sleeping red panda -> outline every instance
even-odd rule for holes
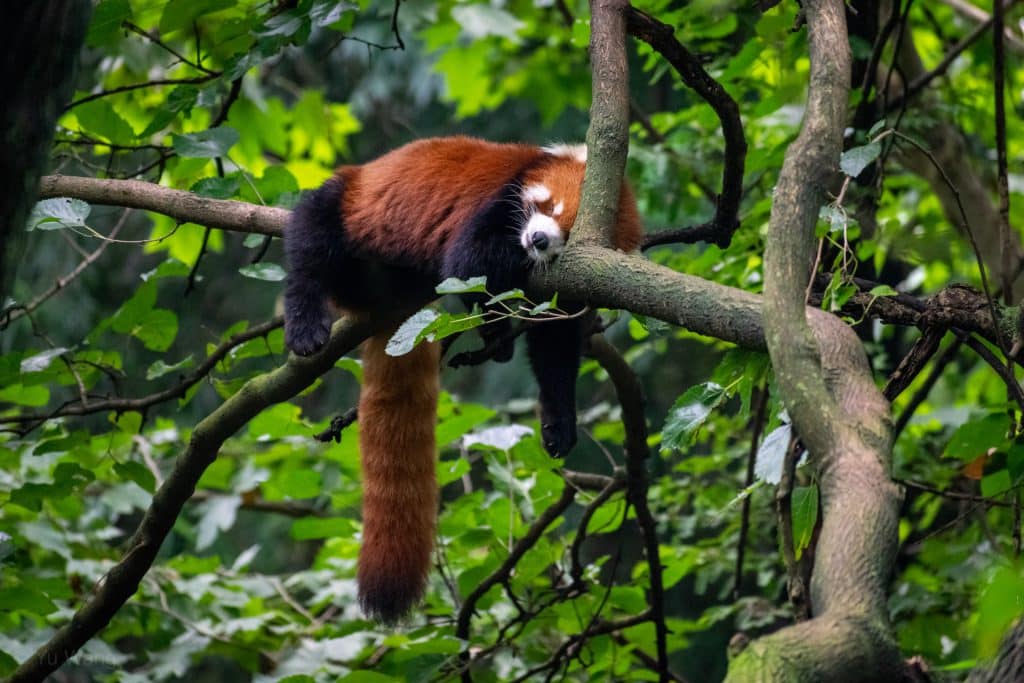
[[[496,293],[525,286],[531,267],[549,262],[561,252],[577,213],[585,167],[585,146],[540,147],[493,143],[466,137],[418,140],[361,166],[341,166],[330,180],[300,201],[285,232],[285,248],[289,269],[285,295],[285,344],[298,355],[311,355],[323,346],[330,332],[329,300],[337,309],[358,312],[390,310],[409,296],[433,294],[435,286],[448,277],[486,276],[489,291]],[[358,410],[363,481],[363,538],[358,567],[359,601],[368,617],[392,623],[405,615],[423,595],[430,566],[438,498],[435,477],[435,429],[440,363],[438,343],[424,343],[402,357],[388,356],[384,350],[393,328],[368,339],[363,349],[363,382]],[[563,457],[576,443],[575,386],[585,331],[578,317],[532,325],[526,332],[529,358],[538,383],[543,445],[552,456]],[[614,245],[625,252],[637,249],[641,239],[641,227],[632,192],[623,184]],[[493,324],[479,328],[486,339],[498,338]],[[500,361],[511,357],[510,345],[496,354]]]

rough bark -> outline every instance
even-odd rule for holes
[[[24,246],[24,226],[37,194],[38,181],[46,163],[59,113],[70,96],[74,68],[85,34],[91,7],[89,0],[34,0],[33,2],[13,3],[5,9],[4,21],[0,23],[0,40],[4,46],[0,62],[4,100],[0,110],[0,131],[3,137],[0,155],[0,178],[4,179],[5,192],[0,193],[0,304],[5,295]]]
[[[818,471],[823,516],[810,592],[813,619],[755,642],[731,663],[729,680],[850,681],[899,679],[903,665],[888,623],[886,589],[896,550],[899,491],[890,481],[891,427],[888,403],[875,387],[862,349],[850,328],[834,325],[827,335],[814,334],[808,323],[805,300],[815,243],[814,232],[820,207],[826,200],[824,181],[838,166],[850,84],[850,55],[842,0],[805,1],[811,69],[806,112],[800,134],[789,147],[775,191],[765,258],[764,328],[779,390],[797,431]],[[835,375],[838,358],[847,365],[842,375]]]
[[[92,204],[109,205],[153,211],[173,218],[182,223],[200,221],[205,227],[276,236],[281,236],[290,214],[289,210],[273,207],[262,207],[242,202],[201,197],[186,191],[170,189],[150,182],[131,180],[107,180],[76,176],[51,175],[43,177],[39,185],[39,198],[73,197]]]

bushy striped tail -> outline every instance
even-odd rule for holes
[[[363,479],[363,538],[358,565],[359,601],[366,616],[382,622],[393,623],[405,616],[423,596],[431,564],[438,500],[435,466],[436,455],[435,429],[439,384],[440,346],[435,343],[422,343],[405,356],[393,357],[385,354],[385,346],[391,335],[389,331],[372,337],[365,343],[363,353],[363,383],[359,404],[360,447]]]

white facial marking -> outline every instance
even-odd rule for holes
[[[551,192],[549,188],[542,184],[535,184],[526,187],[523,191],[523,198],[527,201],[533,203],[539,203],[547,201],[551,196]]]
[[[552,215],[556,217],[561,215],[564,210],[564,204],[561,200],[555,204],[552,213]]]
[[[587,159],[587,148],[585,144],[551,144],[541,149],[551,155],[568,158],[585,163]]]
[[[556,221],[549,216],[539,213],[534,213],[523,228],[520,237],[521,244],[531,259],[536,262],[545,263],[551,261],[563,250],[565,241],[560,228]],[[537,235],[543,235],[547,237],[547,242],[542,250],[536,245]]]

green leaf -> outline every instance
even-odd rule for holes
[[[876,142],[871,142],[861,146],[852,148],[846,151],[841,155],[840,162],[840,167],[844,174],[852,178],[858,177],[868,165],[875,161],[880,156],[882,149],[881,144]]]
[[[873,138],[884,129],[887,125],[887,121],[884,117],[875,122],[869,130],[867,134],[868,139]]]
[[[896,296],[900,293],[890,286],[885,284],[873,287],[869,292],[869,294],[876,297],[892,296]]]
[[[448,294],[486,293],[486,284],[487,280],[486,276],[479,276],[464,280],[453,277],[446,279],[435,287],[436,292],[443,295]]]
[[[117,463],[113,466],[113,470],[122,480],[134,482],[147,492],[152,493],[156,490],[156,480],[154,475],[147,467],[140,463],[135,461],[128,461],[121,463]]]
[[[458,405],[458,409],[440,420],[436,428],[435,436],[438,447],[443,447],[468,433],[472,429],[492,418],[497,412],[484,406],[470,403],[463,403]]]
[[[255,264],[251,264],[240,268],[238,272],[244,276],[249,278],[267,281],[280,281],[286,278],[286,273],[283,267],[278,264],[269,262],[260,262]]]
[[[0,403],[9,403],[31,407],[40,407],[46,405],[49,401],[50,393],[46,386],[40,385],[25,386],[21,384],[16,383],[0,387]]]
[[[809,546],[817,519],[818,509],[818,490],[816,485],[803,487],[799,486],[793,489],[791,503],[794,549],[798,560],[801,556],[803,551]]]
[[[176,338],[178,326],[177,316],[170,310],[153,308],[156,298],[156,281],[151,279],[139,287],[133,297],[123,304],[111,319],[111,328],[117,333],[128,334],[137,338],[149,349],[156,351],[166,351]]]
[[[671,332],[671,326],[667,323],[659,319],[641,315],[635,313],[631,313],[631,318],[637,322],[640,326],[648,335],[657,336],[664,336]]]
[[[131,18],[131,8],[128,0],[102,0],[94,9],[86,37],[86,43],[92,47],[108,45],[114,42],[122,33],[122,23]]]
[[[314,27],[319,28],[327,27],[342,20],[345,14],[352,12],[357,12],[359,8],[356,4],[334,0],[318,0],[309,11],[309,17]]]
[[[187,277],[191,269],[184,263],[175,259],[167,259],[154,269],[143,273],[140,277],[145,282],[174,277]]]
[[[273,481],[283,494],[292,499],[304,499],[316,497],[323,491],[321,476],[319,472],[307,469],[287,470]]]
[[[1003,445],[1007,440],[1007,432],[1008,424],[1006,415],[993,413],[964,423],[953,433],[944,451],[945,456],[958,459],[966,462],[986,453],[991,449]]]
[[[217,177],[205,178],[196,182],[190,189],[191,192],[203,196],[218,199],[227,199],[236,196],[241,186],[241,178],[236,175],[224,177]]]
[[[538,304],[530,309],[527,313],[529,315],[538,315],[546,312],[553,308],[553,301],[546,301]]]
[[[714,409],[727,398],[723,387],[711,381],[692,387],[677,399],[667,415],[662,432],[662,450],[683,449],[692,439]]]
[[[28,230],[38,229],[47,230],[70,228],[86,228],[85,221],[91,211],[91,206],[82,200],[61,197],[42,200],[33,207],[27,226]]]
[[[993,498],[1005,493],[1011,488],[1012,482],[1009,471],[1005,468],[1000,468],[993,472],[982,477],[981,484],[981,494],[986,498]]]
[[[440,315],[432,309],[422,309],[403,322],[389,340],[385,349],[387,354],[393,356],[400,356],[409,353],[422,338],[423,334],[427,329]]]
[[[237,5],[234,0],[169,0],[164,7],[159,24],[160,35],[165,36],[181,29],[192,30],[194,24],[199,17]]]
[[[286,11],[271,17],[264,22],[264,24],[256,34],[262,37],[272,37],[289,38],[293,36],[303,28],[304,20],[303,16],[297,13]]]
[[[454,6],[451,11],[452,17],[461,25],[462,31],[471,40],[480,40],[489,36],[495,36],[502,37],[514,42],[519,42],[518,32],[526,26],[524,22],[504,10],[489,4],[468,4]]]
[[[188,115],[196,104],[198,100],[200,92],[198,88],[192,85],[180,85],[170,91],[162,105],[155,113],[143,132],[139,134],[139,138],[147,138],[164,129],[181,113]]]
[[[1024,596],[1024,571],[1019,567],[1004,566],[997,569],[986,583],[977,608],[978,620],[974,633],[979,655],[984,658],[994,657],[1005,634],[1015,620],[1019,618],[1021,613],[1021,596]]]
[[[15,587],[0,589],[0,610],[5,612],[18,611],[30,612],[37,615],[44,616],[55,612],[59,607],[43,593],[25,585]]]
[[[368,670],[355,670],[338,679],[337,683],[395,683],[396,679],[395,677]]]
[[[148,367],[145,376],[147,380],[152,380],[186,368],[192,367],[194,364],[191,354],[175,364],[169,365],[161,360],[157,360]]]
[[[84,133],[114,143],[125,143],[130,142],[136,138],[136,133],[130,124],[117,112],[112,104],[107,99],[98,99],[77,106],[73,111]]]
[[[175,313],[166,309],[152,309],[144,314],[131,329],[129,333],[140,340],[147,349],[162,352],[167,350],[176,338],[178,327],[178,320]]]
[[[511,299],[524,299],[525,297],[523,290],[516,288],[496,295],[487,300],[484,305],[489,306],[499,302]]]
[[[1014,484],[1024,481],[1024,443],[1017,443],[1012,444],[1007,452],[1007,469]]]
[[[231,127],[225,126],[219,127],[185,135],[172,135],[172,144],[175,150],[180,156],[195,158],[213,158],[226,156],[227,152],[239,141],[240,137],[239,133]]]
[[[48,368],[55,359],[66,353],[70,349],[63,347],[57,347],[36,354],[22,360],[20,364],[20,372],[24,374],[36,372],[40,372]]]
[[[339,517],[331,518],[305,517],[295,521],[291,527],[291,537],[296,540],[309,540],[338,537],[350,537],[355,530],[353,520]]]

